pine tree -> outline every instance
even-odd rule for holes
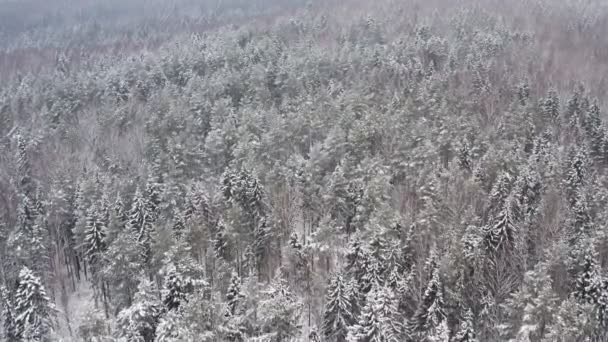
[[[222,335],[217,333],[220,327],[216,326],[218,319],[217,307],[214,298],[208,298],[208,289],[201,289],[192,294],[189,301],[180,306],[180,310],[173,310],[163,315],[156,330],[156,338],[155,342],[170,342],[193,341],[207,342],[226,341]]]
[[[383,337],[380,330],[380,322],[377,313],[374,309],[374,302],[373,297],[369,299],[362,309],[356,324],[349,329],[349,334],[347,340],[349,342],[383,342]]]
[[[529,81],[525,80],[523,81],[517,85],[516,94],[517,92],[517,97],[520,103],[520,105],[525,106],[530,96],[530,88]]]
[[[121,232],[123,232],[126,225],[128,221],[128,217],[125,208],[124,204],[120,195],[119,194],[109,210],[108,215],[108,219],[106,227],[106,244],[109,245],[114,241]]]
[[[356,324],[351,327],[348,336],[348,341],[375,342],[392,342],[401,341],[409,337],[405,332],[404,327],[399,321],[399,317],[394,296],[390,288],[380,288],[374,287],[368,295],[365,307],[364,306]]]
[[[175,206],[173,210],[173,223],[172,228],[175,238],[180,239],[183,235],[183,233],[185,229],[186,220],[183,212],[179,210],[177,206]]]
[[[146,221],[151,224],[155,222],[159,214],[162,195],[162,179],[155,174],[157,172],[151,171],[148,176],[146,187],[144,193],[144,204],[146,216]]]
[[[570,241],[573,246],[578,242],[591,237],[593,233],[592,229],[593,227],[593,223],[590,215],[590,211],[588,204],[587,197],[583,191],[580,191],[576,196],[575,202],[570,211],[571,218],[570,219]]]
[[[141,277],[137,293],[135,294],[134,301],[132,305],[120,311],[117,317],[117,333],[118,337],[126,338],[130,341],[137,341],[150,342],[154,341],[156,334],[156,330],[162,311],[162,306],[152,286],[154,286],[145,277]]]
[[[244,296],[241,292],[241,281],[239,276],[234,272],[231,277],[230,285],[227,292],[226,296],[228,312],[225,314],[229,315],[233,315],[238,314],[239,301],[241,301]]]
[[[15,324],[18,336],[25,340],[42,341],[51,341],[51,334],[54,329],[54,307],[50,299],[47,295],[44,287],[41,282],[40,278],[33,274],[34,273],[25,266],[19,273],[19,282],[15,296]]]
[[[522,171],[516,183],[514,193],[515,199],[517,200],[518,216],[528,221],[529,222],[535,215],[538,209],[538,205],[541,199],[543,187],[540,175],[535,168],[535,163],[530,165],[526,166]]]
[[[501,248],[509,248],[514,246],[517,231],[516,224],[516,219],[517,215],[514,211],[513,199],[509,196],[504,202],[502,207],[493,220],[490,226],[486,227],[486,244],[490,250],[497,250]]]
[[[24,137],[19,133],[17,135],[17,156],[16,156],[19,175],[20,175],[19,185],[26,196],[32,196],[34,189],[34,184],[32,180],[31,167],[27,151],[28,145]]]
[[[431,330],[425,340],[425,341],[432,342],[450,342],[450,331],[448,325],[447,320],[444,320],[435,328]]]
[[[120,194],[118,194],[116,199],[114,203],[113,209],[116,220],[119,226],[123,226],[127,224],[129,218],[125,209],[125,207],[124,203]]]
[[[596,259],[595,252],[587,250],[587,252],[585,253],[581,271],[576,278],[575,291],[574,293],[576,298],[585,303],[594,304],[598,303],[598,301],[602,294],[603,288],[603,282]]]
[[[560,108],[560,102],[559,98],[555,89],[550,89],[548,93],[546,98],[541,102],[541,108],[544,115],[549,119],[554,121],[559,118]]]
[[[509,172],[502,172],[497,178],[492,188],[490,195],[490,214],[494,215],[504,207],[504,204],[508,197],[511,192],[511,188],[512,178]]]
[[[571,206],[572,206],[576,203],[577,195],[582,187],[588,182],[587,168],[588,162],[586,148],[582,147],[574,150],[571,154],[567,164],[565,184],[567,197]]]
[[[187,300],[186,297],[188,290],[189,285],[177,271],[174,265],[167,270],[165,270],[165,288],[164,293],[163,304],[170,310],[174,310],[179,308],[181,304]]]
[[[579,85],[568,100],[566,106],[565,114],[567,119],[570,118],[578,118],[581,112],[584,111],[588,104],[588,99],[584,95],[584,88],[580,85]]]
[[[151,240],[151,234],[153,218],[153,214],[148,212],[150,205],[146,198],[142,196],[141,192],[138,187],[134,195],[129,216],[129,227],[137,233],[137,237],[138,243],[142,251],[142,255],[146,263],[148,262],[151,256],[150,246]]]
[[[268,225],[267,220],[264,216],[259,222],[258,226],[254,229],[253,244],[253,248],[255,252],[256,259],[256,263],[259,269],[264,262],[265,262],[268,255],[269,242],[271,238],[271,229]]]
[[[454,336],[453,342],[478,342],[478,340],[474,328],[473,313],[469,308],[465,313],[461,322],[459,329]]]
[[[514,339],[518,341],[537,340],[545,336],[547,324],[552,321],[554,313],[557,309],[558,297],[553,291],[551,278],[548,272],[548,266],[543,262],[539,262],[533,270],[526,273],[521,286],[503,305],[508,321],[500,326],[505,337]]]
[[[567,298],[561,303],[556,312],[553,320],[546,328],[547,332],[541,341],[544,342],[559,342],[582,341],[592,341],[591,337],[594,337],[595,331],[597,331],[598,325],[595,319],[595,310],[592,304],[583,304],[579,302],[574,298]]]
[[[17,209],[17,221],[14,229],[9,236],[7,243],[7,247],[12,251],[11,259],[12,261],[9,265],[8,276],[11,282],[17,277],[19,271],[22,266],[27,266],[37,272],[46,272],[48,267],[48,250],[46,245],[48,239],[44,216],[38,215],[34,204],[27,195],[22,194]]]
[[[137,288],[137,281],[136,276],[141,271],[144,264],[137,240],[136,233],[130,230],[124,230],[118,234],[113,243],[109,245],[103,254],[103,261],[101,271],[101,276],[107,281],[110,286],[114,303],[118,308],[131,305],[134,294]]]
[[[213,241],[213,245],[215,256],[224,260],[230,261],[230,255],[228,243],[227,229],[222,219],[217,222],[215,237]]]
[[[585,127],[586,134],[591,147],[591,155],[597,160],[599,159],[600,161],[605,160],[604,153],[604,143],[606,138],[605,133],[604,127],[602,125],[601,115],[599,106],[596,100],[590,107],[586,114]]]
[[[354,306],[352,302],[352,295],[349,291],[348,285],[344,280],[342,274],[338,273],[333,277],[327,290],[326,303],[323,322],[323,334],[328,341],[345,342],[348,334],[349,327],[354,324],[355,318]]]
[[[94,204],[89,210],[87,217],[87,224],[85,232],[84,248],[88,263],[91,265],[92,272],[96,272],[101,254],[102,254],[106,247],[105,236],[106,238],[106,228],[102,219],[100,219],[100,215],[97,211],[97,208]]]
[[[230,284],[226,294],[226,309],[223,315],[223,321],[219,329],[226,340],[231,342],[244,341],[246,329],[245,323],[245,307],[244,303],[246,299],[245,295],[241,289],[241,278],[234,272],[231,277]]]
[[[43,215],[37,215],[35,219],[29,236],[30,242],[31,263],[30,264],[33,271],[39,273],[43,279],[47,275],[50,270],[49,263],[50,258],[49,245],[49,236],[45,218]]]
[[[15,315],[15,309],[13,301],[12,301],[8,290],[4,286],[0,286],[0,297],[1,311],[0,318],[2,318],[2,326],[3,338],[7,341],[16,341],[18,337],[18,332],[16,324]]]
[[[371,289],[373,283],[379,279],[379,274],[378,269],[371,260],[371,257],[367,246],[363,246],[358,236],[352,239],[346,255],[346,270],[352,279],[356,280],[358,284],[358,292],[365,294]]]
[[[402,324],[398,310],[397,303],[393,290],[389,287],[383,287],[378,290],[377,294],[377,298],[375,302],[375,309],[378,313],[380,324],[380,328],[384,337],[384,341],[390,342],[392,341],[397,342],[409,337],[406,331],[406,327]]]
[[[272,229],[268,223],[266,205],[264,202],[264,190],[258,179],[251,173],[244,169],[237,173],[231,170],[227,170],[222,177],[222,192],[226,200],[233,204],[236,204],[242,211],[243,215],[241,221],[248,238],[252,239],[253,243],[250,248],[254,258],[247,261],[253,266],[255,265],[259,274],[266,263],[270,249],[271,233]]]
[[[259,308],[261,332],[267,335],[271,342],[278,342],[287,341],[296,337],[301,332],[300,319],[302,311],[302,304],[297,296],[292,293],[280,270],[266,290],[262,292],[263,296]]]
[[[467,172],[471,172],[472,168],[471,155],[469,146],[467,142],[463,142],[458,152],[458,164],[461,169]]]
[[[146,232],[147,227],[146,226],[148,218],[146,216],[146,205],[145,200],[138,186],[135,192],[132,202],[128,217],[129,217],[128,224],[130,228],[137,232],[139,241],[145,238]]]
[[[431,272],[431,278],[427,286],[421,302],[414,316],[414,320],[415,330],[419,332],[425,332],[437,328],[446,317],[445,312],[445,305],[443,299],[443,290],[438,268],[436,266]]]
[[[163,303],[169,311],[179,309],[189,301],[190,295],[199,289],[205,287],[204,272],[203,266],[192,257],[192,249],[188,244],[181,240],[177,240],[175,244],[165,253],[165,257],[162,261],[162,266],[159,273],[164,276],[164,287],[162,291],[162,297]]]

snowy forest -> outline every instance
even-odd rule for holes
[[[608,171],[608,1],[593,0],[0,0],[0,341],[171,342],[608,342]]]

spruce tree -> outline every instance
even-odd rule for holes
[[[380,330],[380,322],[377,313],[374,309],[374,299],[372,296],[363,307],[355,325],[352,326],[349,330],[349,334],[347,340],[349,342],[383,342],[383,337]]]
[[[585,146],[574,149],[570,154],[566,168],[565,184],[567,198],[571,206],[575,205],[579,191],[584,185],[588,183],[588,176],[587,172],[588,162],[587,154]]]
[[[436,266],[431,272],[431,277],[425,291],[421,301],[414,315],[414,322],[415,330],[419,332],[427,332],[438,327],[446,318],[445,309],[445,305],[443,299],[443,286],[439,274],[439,270]]]
[[[226,294],[227,306],[228,310],[226,314],[229,315],[234,315],[238,313],[239,302],[243,299],[244,295],[241,292],[241,280],[237,273],[233,273],[231,277],[230,284],[228,290]]]
[[[351,327],[348,337],[348,342],[394,342],[401,341],[410,337],[405,333],[404,326],[400,323],[395,299],[390,288],[382,288],[374,287],[368,294],[366,303],[362,310],[357,323]]]
[[[557,93],[556,89],[550,89],[546,97],[541,103],[541,108],[544,115],[549,119],[553,121],[558,120],[560,111],[560,100]]]
[[[517,231],[516,222],[517,212],[516,214],[513,198],[509,197],[504,200],[502,207],[498,212],[491,223],[486,229],[486,244],[490,250],[497,250],[501,248],[510,248],[514,246]]]
[[[146,215],[146,205],[145,200],[138,186],[135,192],[133,198],[128,216],[128,224],[131,229],[138,233],[138,239],[141,240],[145,238],[147,233],[146,231],[147,229],[146,224],[147,226],[148,219]]]
[[[28,155],[28,144],[22,134],[18,133],[16,138],[17,142],[17,155],[16,155],[18,170],[20,177],[19,184],[21,188],[25,195],[29,196],[33,195],[34,188],[34,184],[32,178],[31,171],[31,167]]]
[[[430,342],[450,342],[450,331],[448,325],[447,320],[443,320],[438,326],[429,331],[427,336],[425,340],[423,341]]]
[[[472,170],[471,152],[470,151],[469,145],[466,141],[462,143],[460,148],[458,152],[458,165],[462,170],[470,173]]]
[[[102,254],[106,247],[106,243],[105,239],[106,235],[106,228],[102,219],[100,219],[100,214],[97,210],[97,206],[93,205],[90,209],[87,218],[87,224],[85,232],[84,248],[88,263],[91,266],[92,272],[96,272],[101,254]]]
[[[16,341],[18,337],[18,332],[16,324],[15,315],[15,310],[14,303],[7,288],[3,286],[0,286],[0,296],[1,312],[0,318],[2,318],[2,326],[3,338],[7,341]]]
[[[51,341],[51,335],[54,329],[54,317],[55,311],[54,306],[47,294],[45,289],[40,279],[28,268],[24,266],[19,273],[19,281],[15,296],[15,323],[17,335],[24,340],[43,341]]]
[[[463,317],[458,330],[454,336],[453,342],[478,342],[478,340],[474,328],[474,323],[472,310],[468,309],[465,313]]]
[[[230,261],[230,253],[229,249],[228,240],[227,229],[223,220],[220,219],[216,224],[216,228],[215,237],[213,241],[213,248],[215,256],[222,259],[226,261]]]
[[[595,304],[601,296],[603,289],[603,284],[602,279],[596,259],[596,254],[592,251],[588,251],[584,254],[584,258],[582,261],[582,269],[576,279],[574,296],[580,300],[580,301],[591,304]]]
[[[101,275],[108,283],[112,291],[113,300],[116,306],[120,308],[131,305],[137,286],[137,276],[144,265],[140,249],[137,240],[136,233],[130,230],[124,230],[118,234],[113,243],[109,245],[103,254],[103,266],[101,270]]]
[[[545,336],[547,324],[552,321],[554,313],[557,309],[558,297],[553,291],[552,280],[548,272],[548,266],[543,262],[539,262],[533,270],[527,272],[519,289],[513,293],[509,299],[502,305],[504,309],[506,320],[500,327],[505,338],[512,338],[518,341],[533,340],[537,340]]]
[[[401,341],[409,337],[403,322],[400,321],[400,315],[397,306],[397,302],[393,290],[389,287],[383,287],[378,289],[377,293],[377,297],[375,301],[375,309],[378,313],[382,334],[384,337],[384,341],[388,342],[395,341]]]
[[[303,306],[298,297],[290,289],[280,270],[269,286],[262,293],[263,296],[260,302],[259,310],[261,327],[261,332],[270,338],[270,342],[277,342],[288,341],[300,335],[301,326],[300,322]]]
[[[600,109],[596,100],[590,107],[586,114],[585,126],[585,131],[591,148],[590,150],[591,156],[600,161],[605,161],[604,150],[604,143],[606,139],[605,130],[602,123]]]
[[[226,340],[231,342],[244,341],[245,337],[245,319],[244,315],[245,307],[244,303],[246,299],[245,295],[241,289],[241,278],[234,272],[231,277],[230,283],[226,295],[226,309],[223,316],[223,321],[220,327],[220,331],[224,336]]]
[[[354,324],[355,318],[354,306],[352,302],[352,295],[349,291],[348,285],[344,280],[342,274],[338,273],[331,280],[327,290],[326,303],[323,320],[323,334],[328,341],[345,342],[348,334],[348,328]]]
[[[137,237],[138,243],[141,249],[142,257],[144,258],[144,262],[147,263],[151,257],[151,253],[150,249],[153,214],[148,211],[150,208],[149,203],[138,188],[137,188],[133,198],[129,215],[129,227],[137,233]]]
[[[186,296],[189,291],[191,286],[177,270],[173,264],[168,270],[165,270],[165,287],[164,294],[163,303],[167,308],[169,310],[175,310],[179,308],[181,304],[187,300]]]
[[[156,334],[156,330],[162,311],[162,305],[160,302],[151,282],[150,282],[142,276],[139,283],[137,292],[134,297],[134,300],[132,305],[120,311],[117,317],[117,336],[132,341],[154,342]]]

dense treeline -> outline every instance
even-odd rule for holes
[[[73,61],[67,53],[38,73],[12,72],[0,89],[0,288],[3,338],[9,341],[83,340],[88,341],[442,341],[446,342],[499,341],[606,341],[608,337],[608,215],[608,131],[602,105],[607,94],[608,44],[601,33],[608,31],[608,6],[599,1],[388,1],[307,4],[294,12],[256,21],[259,10],[234,5],[218,18],[239,23],[177,36],[153,49],[124,51],[120,56],[98,52]],[[147,39],[164,34],[160,24]],[[176,10],[195,2],[175,2]],[[109,28],[118,14],[104,19]],[[61,26],[50,25],[61,38]],[[73,311],[77,299],[80,312]]]

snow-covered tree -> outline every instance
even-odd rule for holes
[[[226,340],[234,342],[239,341],[244,341],[245,337],[246,324],[244,314],[245,316],[245,295],[242,291],[242,286],[240,277],[235,273],[233,273],[230,282],[226,295],[226,311],[224,314],[224,321],[220,328],[220,329]]]
[[[128,214],[128,227],[138,233],[138,240],[142,241],[147,238],[149,218],[147,216],[147,212],[145,199],[142,194],[138,186],[135,192],[132,200],[131,207]]]
[[[357,323],[350,327],[347,339],[348,342],[383,342],[384,337],[380,329],[380,323],[377,311],[374,309],[375,304],[372,296],[363,307],[357,321]]]
[[[486,234],[485,241],[488,248],[492,250],[497,250],[501,248],[510,248],[514,246],[517,232],[516,221],[516,217],[517,213],[515,211],[513,200],[510,196],[504,200],[502,206],[486,229]]]
[[[367,296],[366,304],[363,308],[358,318],[357,323],[350,327],[348,337],[348,341],[356,342],[394,342],[403,340],[409,338],[406,333],[397,310],[396,301],[390,288],[382,288],[374,287]]]
[[[599,325],[595,316],[595,310],[593,304],[584,304],[579,302],[574,298],[566,298],[556,310],[553,321],[546,326],[546,333],[541,342],[559,342],[582,341],[589,341],[593,337],[598,329]]]
[[[567,197],[571,206],[575,205],[580,189],[586,184],[588,183],[588,154],[584,145],[575,149],[570,154],[570,156],[567,162],[564,183],[567,193]]]
[[[33,274],[31,270],[24,266],[19,273],[19,281],[15,296],[15,323],[17,334],[20,338],[26,341],[51,341],[55,323],[54,324],[55,309],[53,304],[48,296],[44,287],[39,277]]]
[[[186,293],[188,290],[187,288],[188,284],[184,282],[180,274],[179,275],[174,268],[165,275],[165,289],[166,293],[163,299],[163,303],[169,310],[173,310],[179,308],[180,304],[186,300]]]
[[[163,303],[168,310],[175,310],[188,301],[191,294],[205,285],[204,274],[203,267],[191,257],[191,248],[179,239],[176,244],[169,249],[165,254],[162,267],[158,274],[164,276],[164,287],[162,291],[162,299]]]
[[[18,336],[18,332],[15,319],[15,308],[9,292],[4,286],[0,286],[1,313],[0,318],[2,318],[2,336],[5,340],[9,341],[13,341],[17,340]]]
[[[418,308],[415,313],[413,323],[417,332],[427,332],[438,327],[446,318],[445,309],[445,305],[443,299],[443,285],[440,278],[439,269],[436,267],[432,269],[430,279]]]
[[[453,338],[453,342],[478,342],[475,330],[474,323],[474,319],[472,311],[468,309],[463,316],[458,329]]]
[[[101,269],[101,276],[106,280],[110,287],[115,305],[119,308],[126,306],[130,306],[137,288],[137,276],[141,271],[144,264],[139,246],[137,242],[136,233],[129,230],[125,230],[119,233],[115,240],[106,250],[103,254],[103,266]]]
[[[559,118],[560,108],[560,100],[557,93],[556,89],[550,89],[547,95],[541,102],[541,108],[544,114],[548,119],[552,120],[556,120]]]
[[[592,250],[585,253],[582,263],[582,267],[580,272],[577,276],[575,284],[575,297],[583,302],[591,304],[596,304],[604,291],[603,286],[603,281],[599,267],[597,264],[596,255]]]
[[[507,299],[503,306],[508,320],[500,327],[505,337],[518,341],[539,340],[546,334],[546,327],[553,319],[553,315],[557,309],[558,299],[552,287],[552,282],[546,263],[540,262],[534,269],[526,273],[521,287]]]
[[[444,320],[436,327],[429,331],[425,341],[432,342],[450,342],[450,331],[448,325],[447,320]]]
[[[349,327],[355,323],[355,317],[354,306],[352,302],[353,298],[352,290],[344,280],[342,274],[338,273],[332,279],[327,289],[326,302],[323,320],[323,334],[328,341],[344,342],[348,334]]]
[[[261,326],[261,332],[272,342],[279,342],[288,341],[300,334],[300,317],[302,313],[303,306],[298,297],[292,293],[285,279],[283,279],[282,272],[278,272],[272,282],[262,293],[263,296],[259,304],[259,319]]]
[[[228,238],[227,233],[227,228],[224,222],[220,219],[217,223],[216,228],[215,237],[213,241],[213,247],[216,257],[229,261],[230,255]]]
[[[228,310],[227,315],[233,315],[237,314],[240,310],[239,309],[239,303],[242,299],[243,295],[241,291],[241,280],[239,276],[235,273],[233,273],[231,278],[230,283],[228,290],[226,294],[227,306]]]
[[[105,239],[106,235],[106,227],[95,205],[93,205],[89,210],[87,217],[87,224],[85,229],[84,244],[84,248],[88,263],[90,264],[93,269],[97,268],[99,259],[101,254],[106,248],[106,243]]]
[[[134,297],[134,300],[132,305],[120,311],[116,319],[117,329],[117,337],[125,338],[130,341],[135,341],[150,342],[154,341],[156,334],[156,330],[162,311],[162,304],[154,290],[152,283],[148,281],[145,277],[141,277],[137,292]]]

